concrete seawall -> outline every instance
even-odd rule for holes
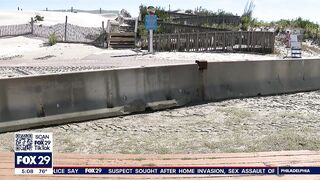
[[[4,79],[0,79],[0,132],[11,131],[39,126],[81,121],[145,111],[147,107],[155,110],[194,103],[232,98],[279,94],[320,89],[320,60],[316,59],[306,60],[247,61],[235,62],[212,62],[207,64],[207,69],[199,70],[197,64],[172,65],[168,66],[121,69],[66,74]]]

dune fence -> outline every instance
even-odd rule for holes
[[[274,47],[275,37],[273,32],[269,32],[233,31],[227,31],[223,32],[208,32],[186,33],[159,34],[154,35],[153,42],[154,40],[154,47],[155,51],[185,51],[189,52],[204,51],[231,51],[250,52],[267,53],[271,53],[274,51]]]
[[[0,26],[0,37],[11,36],[16,36],[23,35],[32,34],[32,25],[30,24],[22,24],[18,25],[8,25]]]
[[[66,27],[62,22],[61,24],[57,24],[52,26],[34,25],[33,33],[35,36],[47,38],[48,37],[52,34],[56,34],[54,35],[56,36],[58,41],[80,43],[90,43],[95,41],[99,38],[102,33],[103,35],[103,30],[102,28],[92,27],[84,27],[73,25],[68,23]],[[66,29],[64,28],[67,27]]]
[[[58,42],[79,43],[85,43],[103,47],[105,44],[106,37],[106,33],[105,29],[104,22],[102,22],[101,27],[84,27],[75,25],[68,23],[66,17],[66,22],[49,26],[44,25],[40,24],[35,24],[32,18],[30,23],[28,24],[12,25],[0,26],[0,37],[13,36],[29,35],[33,35],[38,37],[49,38],[50,35],[54,34],[56,37]],[[109,23],[105,25],[108,26]]]

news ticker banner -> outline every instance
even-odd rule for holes
[[[71,175],[138,175],[320,175],[320,167],[112,167],[104,166],[98,167],[74,166],[53,166],[53,140],[52,133],[33,133],[27,132],[25,133],[15,133],[15,174],[38,175],[36,174]]]
[[[82,166],[84,167],[53,167],[53,171],[50,172],[54,175],[320,175],[320,167],[88,167]],[[49,174],[51,173],[41,173],[34,169],[29,169],[23,168],[24,170],[21,174]]]
[[[315,175],[320,174],[320,167],[54,167],[53,174],[73,175],[77,174],[82,175],[91,175],[95,174],[106,175]]]

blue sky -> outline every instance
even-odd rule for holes
[[[17,6],[19,6],[26,10],[39,10],[47,8],[52,9],[64,9],[72,7],[79,9],[99,9],[99,8],[111,10],[119,10],[123,8],[128,10],[132,15],[137,15],[138,11],[138,6],[141,4],[157,6],[161,6],[168,10],[170,4],[172,9],[193,9],[198,6],[206,7],[208,9],[215,11],[219,9],[223,9],[240,15],[243,11],[247,0],[0,0],[0,10],[16,10]],[[254,16],[261,20],[269,21],[283,18],[290,19],[295,18],[300,16],[307,19],[320,23],[320,0],[255,0],[256,7],[254,11]]]

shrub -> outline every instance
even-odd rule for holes
[[[50,33],[48,41],[50,46],[52,46],[57,43],[57,38],[55,34],[55,33],[51,34]]]
[[[39,15],[37,15],[34,17],[35,21],[43,21],[44,19],[44,17]]]

